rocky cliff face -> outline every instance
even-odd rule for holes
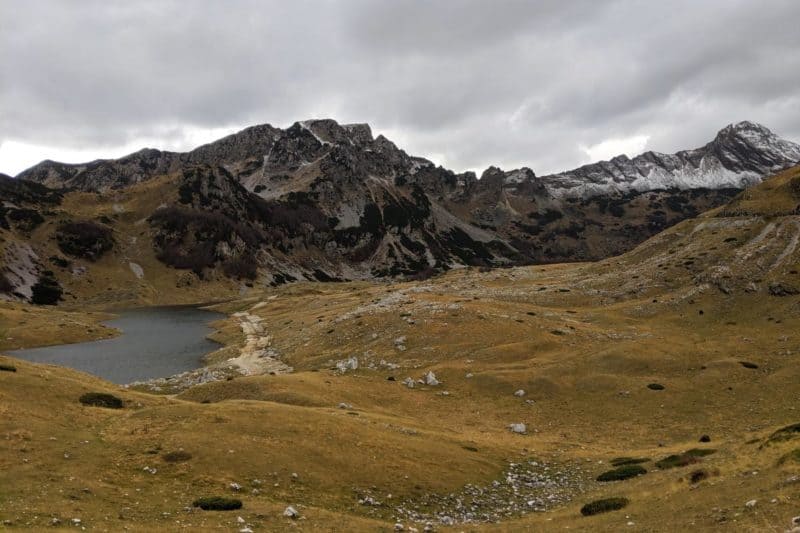
[[[465,265],[495,266],[539,262],[594,260],[621,253],[671,225],[726,202],[740,190],[774,172],[800,162],[800,146],[778,138],[763,126],[747,122],[727,126],[705,147],[671,154],[648,152],[632,159],[623,156],[559,174],[539,177],[529,168],[506,171],[491,166],[479,179],[473,172],[456,173],[409,155],[383,136],[374,137],[367,124],[342,125],[330,119],[299,122],[284,130],[267,125],[255,126],[183,154],[145,149],[122,158],[72,165],[46,161],[0,184],[14,182],[18,190],[41,195],[50,188],[95,191],[110,198],[165,174],[178,199],[141,215],[149,224],[155,256],[167,266],[194,271],[199,276],[217,275],[276,283],[305,279],[330,280],[418,274]]]

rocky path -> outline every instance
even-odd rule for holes
[[[196,385],[216,381],[224,380],[237,375],[255,375],[271,373],[277,374],[293,372],[293,368],[280,360],[278,352],[271,346],[271,336],[267,334],[262,318],[248,312],[239,312],[231,316],[237,319],[245,337],[245,341],[239,352],[238,356],[230,358],[223,362],[207,366],[165,378],[160,378],[128,384],[128,387],[140,388],[154,392],[175,394]]]
[[[228,362],[235,365],[246,375],[254,375],[268,373],[288,373],[294,369],[282,362],[277,351],[271,347],[271,336],[267,334],[262,317],[246,312],[234,313],[233,317],[238,319],[241,329],[245,336],[245,343],[241,349],[238,357],[229,359]]]

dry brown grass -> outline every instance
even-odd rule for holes
[[[465,483],[491,484],[509,463],[536,456],[556,465],[570,462],[584,464],[586,492],[564,506],[491,525],[459,525],[454,530],[531,531],[570,530],[605,531],[783,531],[797,512],[800,466],[792,458],[800,439],[767,440],[777,429],[800,422],[795,393],[800,371],[800,296],[771,297],[765,286],[774,279],[791,283],[800,264],[800,250],[790,248],[797,217],[735,217],[689,220],[621,257],[595,264],[519,268],[482,273],[470,268],[418,283],[299,284],[251,294],[217,307],[229,313],[245,310],[263,317],[274,346],[296,373],[246,377],[195,387],[176,397],[160,397],[123,389],[73,371],[1,358],[19,371],[0,373],[0,519],[40,529],[52,518],[80,517],[90,529],[171,531],[183,526],[201,530],[235,527],[238,514],[258,530],[389,531],[393,513],[358,505],[358,493],[370,487],[387,502],[458,491]],[[592,481],[617,457],[662,458],[697,447],[700,435],[710,435],[716,453],[702,458],[702,469],[713,474],[692,483],[694,466],[648,470],[647,475],[603,485]],[[70,329],[56,326],[69,318],[91,326],[101,315],[70,314],[0,306],[5,332],[27,343],[36,338],[56,340]],[[241,483],[244,508],[231,514],[183,510],[197,497],[229,494],[229,483]],[[124,398],[126,407],[116,411],[81,407],[76,398],[88,391],[108,392]],[[631,503],[621,511],[583,518],[579,509],[588,502],[611,497],[627,497]],[[234,318],[220,322],[217,338],[231,345],[226,353],[234,353],[242,335]],[[407,376],[418,378],[431,369],[443,384],[409,389],[400,382]],[[362,367],[345,375],[331,370],[334,361],[357,355]],[[191,460],[167,464],[160,454],[181,449],[191,452]],[[287,505],[295,506],[305,519],[293,521],[281,515]],[[506,426],[526,422],[528,435],[513,435]],[[728,279],[710,276],[721,265],[729,269]],[[397,337],[406,337],[404,352],[395,347]],[[649,390],[648,383],[664,383],[665,390]],[[758,364],[758,369],[743,368],[742,360]],[[380,366],[381,359],[399,368]]]

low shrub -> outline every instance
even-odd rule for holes
[[[786,441],[794,438],[800,434],[800,423],[796,423],[782,428],[773,433],[768,439],[768,442],[777,442]]]
[[[699,469],[692,472],[689,477],[690,484],[695,484],[709,477],[709,473],[703,469]]]
[[[627,465],[631,465],[645,463],[651,460],[648,458],[643,458],[623,457],[620,457],[609,460],[611,465],[617,467]]]
[[[38,305],[56,305],[62,298],[63,290],[51,271],[45,271],[39,278],[36,284],[31,287],[31,303]]]
[[[629,465],[624,465],[604,473],[597,477],[597,481],[603,482],[618,481],[635,477],[646,474],[647,470],[637,464],[627,464]]]
[[[64,253],[71,256],[96,261],[106,252],[112,249],[114,243],[111,229],[103,225],[91,221],[63,222],[58,228],[55,235],[59,249]]]
[[[82,395],[79,399],[80,403],[84,405],[92,406],[115,409],[119,409],[123,407],[123,401],[119,398],[111,394],[96,392],[92,392]]]
[[[190,460],[192,458],[192,454],[183,450],[176,450],[178,451],[169,452],[161,456],[165,462],[172,463],[182,462]]]
[[[629,501],[628,498],[616,497],[614,498],[609,498],[598,500],[588,503],[582,507],[580,512],[584,516],[590,516],[612,511],[620,510],[628,505]]]
[[[712,449],[692,449],[683,453],[670,455],[656,462],[655,466],[660,469],[667,469],[686,466],[697,463],[703,457],[715,453],[716,450]]]
[[[657,383],[652,383],[647,385],[647,389],[654,390],[658,391],[666,389],[664,388],[666,387],[661,384]]]
[[[206,497],[195,500],[192,505],[203,510],[214,510],[221,511],[236,510],[242,508],[242,501],[238,499],[223,497]]]
[[[18,370],[14,366],[6,364],[0,364],[0,371],[11,372],[15,372]]]

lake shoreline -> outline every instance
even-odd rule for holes
[[[206,356],[224,347],[224,343],[214,337],[218,332],[213,323],[229,318],[225,314],[207,308],[218,303],[205,303],[201,305],[183,304],[151,307],[143,306],[108,312],[96,324],[98,330],[114,334],[77,342],[43,344],[22,349],[4,350],[6,354],[12,357],[33,362],[58,365],[89,373],[117,384],[122,384],[168,376],[204,368],[208,363]]]

